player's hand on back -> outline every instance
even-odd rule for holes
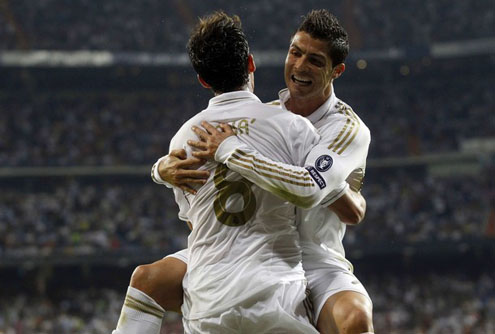
[[[199,137],[200,141],[189,140],[187,144],[199,150],[193,152],[192,155],[197,158],[204,159],[214,160],[216,151],[222,142],[227,138],[231,136],[236,135],[230,125],[222,123],[219,125],[219,129],[215,128],[214,126],[204,120],[201,124],[204,130],[193,125],[192,129],[196,134]]]
[[[158,171],[162,179],[168,183],[183,190],[196,195],[196,191],[191,185],[203,185],[209,176],[209,172],[205,170],[196,170],[206,161],[195,157],[188,158],[185,149],[178,149],[176,150],[172,150],[166,158],[162,160],[158,166]]]

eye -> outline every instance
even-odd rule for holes
[[[315,58],[311,58],[310,60],[311,64],[312,64],[318,67],[323,67],[325,66],[324,62],[320,60]]]
[[[296,56],[297,56],[297,57],[301,55],[301,53],[296,49],[292,49],[290,52],[291,55]]]

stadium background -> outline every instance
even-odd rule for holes
[[[186,38],[197,17],[219,8],[240,15],[257,63],[256,92],[264,102],[274,99],[283,84],[283,63],[289,40],[302,15],[312,8],[326,8],[335,13],[350,34],[351,50],[345,74],[334,83],[337,95],[351,105],[373,132],[367,174],[363,192],[368,202],[367,216],[361,225],[348,228],[344,246],[357,274],[373,297],[376,333],[495,333],[495,96],[495,13],[493,0],[404,0],[267,1],[115,0],[0,0],[0,333],[108,333],[115,326],[132,269],[138,264],[154,261],[185,246],[188,228],[177,220],[177,210],[171,191],[150,182],[149,167],[167,151],[169,140],[182,123],[205,106],[211,94],[198,85],[185,53]],[[180,318],[168,313],[163,333],[180,333]]]

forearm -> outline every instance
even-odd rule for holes
[[[258,152],[239,141],[236,137],[231,137],[221,144],[214,158],[218,161],[224,163],[232,170],[237,172],[250,181],[262,188],[302,208],[311,208],[316,206],[325,199],[333,191],[338,188],[342,189],[342,185],[345,179],[344,175],[340,175],[337,171],[332,175],[327,175],[323,176],[318,172],[314,166],[309,165],[305,167],[291,165],[275,161],[261,155]]]

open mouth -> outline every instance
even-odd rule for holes
[[[309,85],[313,82],[310,80],[305,80],[301,78],[297,77],[294,75],[292,75],[291,78],[291,80],[297,84],[304,85]]]

